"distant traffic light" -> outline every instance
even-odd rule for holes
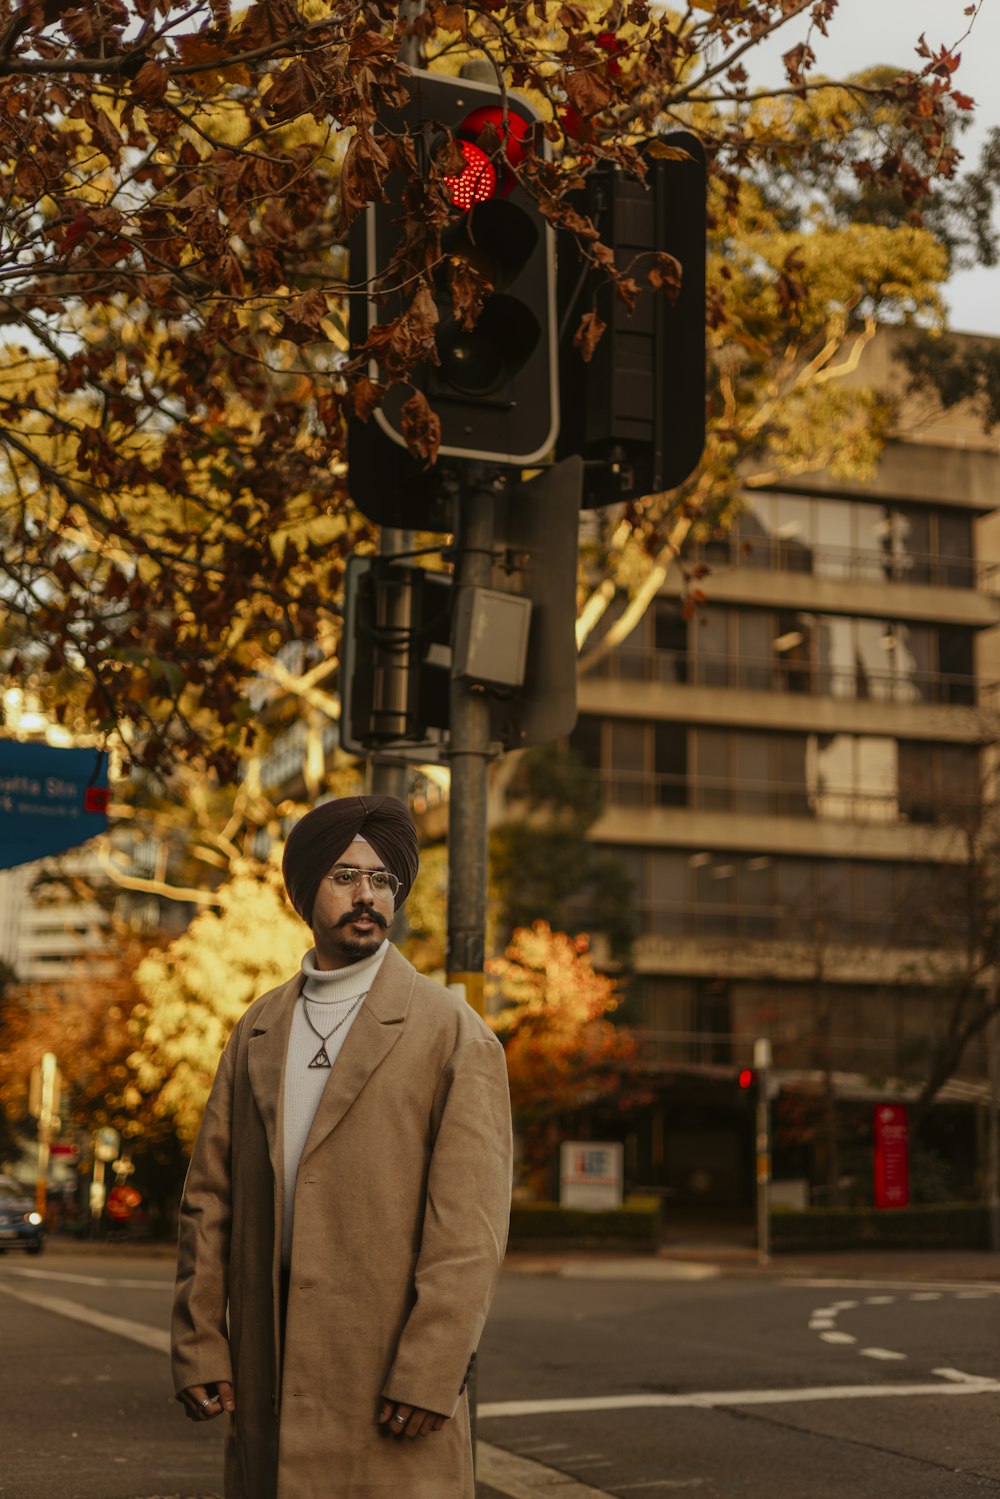
[[[706,159],[702,144],[691,132],[679,131],[647,143],[644,183],[612,167],[593,169],[575,205],[592,219],[604,243],[614,249],[616,268],[631,277],[640,288],[634,312],[565,233],[559,244],[560,378],[562,413],[558,454],[579,453],[588,463],[584,506],[593,507],[676,487],[697,467],[705,441],[705,366]],[[606,327],[587,363],[572,342],[583,313],[591,310]],[[671,257],[681,266],[680,290],[673,302],[665,290],[652,291],[648,271],[665,268],[660,255]]]
[[[750,1068],[742,1068],[738,1075],[738,1085],[741,1090],[750,1090],[754,1087],[757,1080],[754,1070]]]
[[[385,179],[385,201],[368,205],[350,234],[351,282],[366,289],[352,298],[351,341],[354,349],[369,348],[368,377],[388,392],[366,421],[351,420],[348,457],[351,498],[367,516],[384,524],[448,530],[453,522],[442,497],[442,471],[449,459],[491,462],[518,468],[535,463],[552,450],[558,428],[554,234],[529,193],[519,185],[515,171],[528,150],[544,150],[539,115],[527,100],[477,81],[415,71],[407,81],[410,96],[400,109],[382,109],[374,133],[394,168]],[[442,425],[438,462],[429,469],[407,449],[406,435],[414,389],[424,396]],[[404,381],[393,380],[401,355],[415,343],[427,351]]]

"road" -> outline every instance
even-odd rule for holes
[[[681,1492],[697,1499],[771,1499],[777,1491],[797,1499],[959,1499],[1000,1494],[1000,1286],[969,1283],[814,1283],[741,1275],[689,1280],[683,1267],[641,1260],[625,1267],[582,1263],[573,1276],[509,1273],[503,1279],[480,1359],[481,1499],[533,1499],[552,1486],[562,1499],[652,1499]],[[0,1446],[0,1499],[214,1499],[221,1494],[221,1422],[193,1428],[171,1400],[164,1350],[172,1268],[169,1259],[107,1251],[50,1254],[41,1259],[0,1257],[0,1312],[4,1358],[3,1442]]]

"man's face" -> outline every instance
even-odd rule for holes
[[[356,885],[338,883],[335,877],[338,870],[352,869],[385,872],[385,866],[373,847],[362,839],[356,839],[330,867],[320,885],[312,911],[312,928],[319,966],[328,969],[340,968],[374,954],[385,940],[394,916],[394,900],[391,891],[377,892],[366,877]]]

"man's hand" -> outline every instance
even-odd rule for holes
[[[205,1386],[199,1385],[182,1389],[180,1396],[185,1412],[189,1419],[196,1421],[210,1420],[221,1414],[223,1410],[231,1413],[235,1411],[235,1402],[231,1383],[222,1381]]]
[[[412,1438],[438,1431],[443,1427],[447,1418],[442,1415],[403,1403],[383,1400],[379,1416],[379,1424],[387,1428],[390,1433],[397,1437],[406,1436]]]

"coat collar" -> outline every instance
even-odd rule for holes
[[[410,1003],[417,970],[391,944],[365,1001],[348,1034],[325,1087],[304,1151],[303,1159],[336,1127],[367,1081],[398,1040]],[[280,1183],[284,1170],[282,1155],[283,1071],[294,1007],[303,983],[301,972],[265,996],[251,1024],[248,1046],[248,1067],[251,1086],[266,1130],[269,1152],[276,1179]]]
[[[251,1086],[266,1131],[270,1156],[276,1179],[280,1182],[282,1176],[280,1113],[284,1062],[295,1004],[302,987],[303,979],[301,971],[283,985],[266,995],[252,1020],[248,1045],[248,1069]]]

